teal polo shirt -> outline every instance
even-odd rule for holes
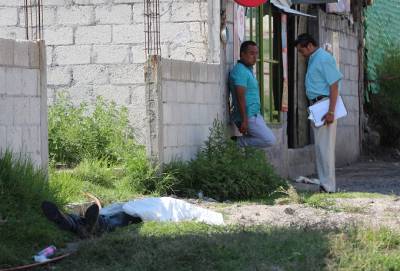
[[[318,48],[310,57],[309,59],[305,82],[306,88],[306,94],[309,100],[314,99],[321,95],[328,96],[330,95],[330,86],[337,81],[341,80],[343,77],[342,73],[338,69],[334,57],[329,53],[322,48]],[[340,89],[340,83],[339,86]]]
[[[252,68],[247,66],[240,62],[238,62],[231,71],[229,77],[229,88],[232,95],[233,109],[233,121],[241,121],[241,117],[236,93],[235,86],[240,86],[246,89],[245,95],[246,103],[246,108],[247,116],[250,117],[260,113],[260,102],[259,85]]]

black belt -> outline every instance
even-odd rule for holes
[[[311,104],[313,104],[319,101],[320,100],[321,100],[328,97],[329,96],[321,95],[317,97],[311,100],[310,99]]]

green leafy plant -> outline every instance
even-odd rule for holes
[[[59,186],[58,194],[70,201],[80,201],[85,200],[82,191],[93,193],[107,201],[125,199],[134,194],[149,191],[158,193],[168,180],[163,178],[156,166],[152,165],[147,156],[145,147],[136,143],[133,136],[133,131],[129,124],[126,108],[118,107],[113,103],[108,103],[99,97],[92,108],[83,103],[77,106],[72,103],[65,95],[61,94],[54,105],[49,109],[49,148],[51,160],[50,181],[55,190]],[[54,168],[60,163],[65,165],[68,169],[59,171]],[[141,180],[145,180],[152,186],[148,189],[143,187]]]
[[[370,104],[367,109],[370,114],[373,126],[377,128],[381,136],[381,144],[389,146],[400,146],[400,122],[398,121],[400,117],[400,77],[398,72],[400,69],[400,46],[395,46],[390,48],[386,49],[383,59],[380,65],[377,66],[378,78],[379,78],[378,82],[380,89],[379,93],[372,96]]]
[[[131,152],[132,155],[127,156],[125,160],[123,165],[126,172],[126,179],[133,189],[139,193],[146,194],[150,194],[154,193],[159,194],[166,194],[175,183],[175,179],[173,175],[167,172],[163,173],[159,167],[149,161],[146,155],[146,151],[144,147],[140,148],[137,148]]]
[[[132,130],[128,124],[128,117],[126,108],[119,108],[113,103],[108,103],[98,96],[94,108],[89,108],[85,102],[76,107],[62,92],[58,97],[54,105],[50,106],[49,111],[49,155],[51,159],[57,163],[64,163],[68,166],[73,166],[81,162],[84,158],[97,159],[105,159],[111,163],[117,163],[121,161],[125,153],[135,147]]]
[[[163,185],[158,185],[158,191],[165,194],[173,193],[182,196],[195,196],[200,190],[208,197],[214,198],[218,200],[235,199],[243,199],[260,198],[264,197],[281,186],[285,186],[285,184],[276,174],[266,158],[265,152],[252,148],[246,148],[244,149],[237,147],[236,143],[228,139],[224,124],[219,121],[215,121],[209,135],[204,147],[198,153],[196,158],[188,162],[173,162],[164,166]],[[155,182],[144,179],[139,181],[146,191],[153,191]]]

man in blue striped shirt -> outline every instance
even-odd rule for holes
[[[318,175],[320,182],[320,189],[324,192],[336,192],[335,169],[335,154],[336,128],[337,124],[334,117],[336,104],[339,93],[339,83],[343,76],[338,69],[334,57],[329,53],[323,49],[318,47],[316,41],[308,34],[300,34],[295,43],[299,53],[308,59],[308,64],[305,82],[306,94],[311,104],[327,99],[329,99],[329,109],[321,120],[325,120],[325,125],[317,128],[313,126],[314,137],[317,168]]]

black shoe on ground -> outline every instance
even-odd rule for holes
[[[322,193],[328,193],[329,194],[334,192],[330,192],[325,189],[321,184],[320,187],[319,192]]]
[[[138,216],[132,216],[125,213],[123,213],[125,217],[126,223],[125,223],[126,225],[133,224],[138,224],[143,222],[143,220]]]
[[[86,228],[89,233],[91,233],[95,227],[95,226],[97,223],[99,215],[99,207],[97,204],[93,204],[87,209],[84,215],[85,220]]]
[[[54,203],[47,201],[43,201],[41,205],[41,208],[46,218],[56,224],[60,229],[65,230],[72,230],[72,225],[70,221],[65,214],[62,213]]]

